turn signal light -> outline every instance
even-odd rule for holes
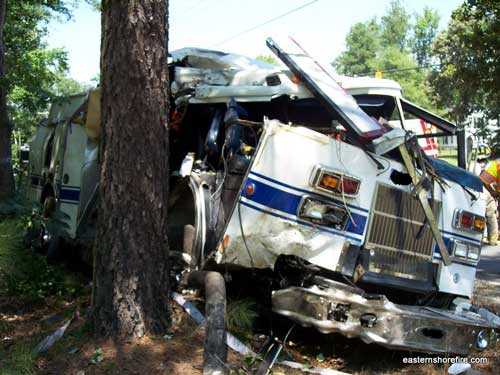
[[[474,220],[474,229],[479,232],[483,232],[486,226],[486,223],[485,218],[477,216],[476,216]]]
[[[340,173],[329,171],[321,168],[317,170],[316,175],[314,179],[314,183],[315,187],[321,190],[340,195],[355,196],[358,194],[360,186],[360,180],[349,176],[344,175]]]
[[[456,228],[468,231],[474,231],[479,233],[483,232],[486,226],[486,221],[484,217],[465,211],[461,210],[457,210],[455,214],[455,218],[454,223]]]

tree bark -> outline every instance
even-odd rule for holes
[[[103,139],[100,152],[101,161],[100,188],[101,207],[99,213],[98,231],[95,246],[93,312],[95,331],[100,336],[140,337],[146,334],[159,334],[165,331],[171,321],[167,302],[169,297],[168,272],[167,217],[168,176],[168,131],[167,127],[168,99],[167,43],[168,35],[168,7],[166,0],[108,0],[102,2],[101,75],[101,118],[103,126]]]
[[[6,12],[6,0],[0,0],[0,202],[1,202],[13,196],[14,190],[14,182],[11,155],[11,146],[12,126],[9,120],[7,109],[7,93],[4,82],[5,76],[5,50],[3,34]]]

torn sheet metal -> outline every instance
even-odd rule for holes
[[[241,70],[258,68],[271,70],[276,68],[276,66],[260,60],[250,58],[246,56],[218,51],[199,48],[186,47],[181,49],[175,50],[170,53],[172,63],[182,63],[187,66],[197,67],[203,69],[228,69]]]
[[[337,264],[344,241],[335,241],[334,236],[309,226],[303,225],[296,222],[278,217],[269,213],[253,209],[253,202],[243,197],[240,206],[236,209],[241,211],[241,222],[243,234],[239,225],[239,216],[235,215],[228,228],[229,238],[227,247],[219,252],[219,262],[237,264],[249,267],[260,268],[272,268],[279,255],[295,255],[308,260],[316,264],[321,264],[326,267],[333,268]]]
[[[318,62],[311,57],[293,40],[287,43],[282,46],[277,44],[273,39],[269,38],[266,41],[267,45],[276,56],[285,64],[324,105],[326,109],[336,115],[340,115],[347,125],[350,130],[362,138],[367,140],[371,140],[383,134],[385,130],[379,123],[368,116],[358,105],[352,96],[350,95],[340,86],[335,78],[335,73],[328,67],[321,66]]]
[[[232,263],[248,267],[265,268],[273,268],[278,255],[294,255],[329,270],[336,270],[341,252],[346,241],[358,246],[362,243],[367,226],[367,214],[375,186],[377,170],[373,168],[373,161],[360,149],[306,128],[285,125],[275,120],[266,120],[261,143],[247,177],[242,186],[242,193],[232,214],[225,232],[225,240],[218,249],[217,263]],[[358,196],[344,200],[340,197],[326,195],[310,183],[311,178],[321,161],[324,167],[351,175],[356,171],[356,177],[362,180]],[[309,196],[318,199],[349,213],[348,219],[341,228],[315,223],[303,215],[302,209]],[[300,154],[294,150],[301,150]]]
[[[171,91],[174,96],[189,94],[189,102],[194,103],[225,103],[231,96],[240,102],[267,102],[277,97],[285,95],[293,99],[298,98],[309,98],[314,97],[302,82],[293,81],[293,74],[284,67],[266,63],[256,59],[252,59],[244,56],[216,51],[192,48],[185,48],[171,52],[171,61],[174,65],[174,75],[171,85]],[[363,94],[401,96],[401,87],[397,82],[386,79],[376,79],[372,77],[358,77],[336,76],[341,87],[352,95]]]
[[[489,321],[477,313],[470,311],[452,312],[441,309],[397,304],[392,303],[384,295],[373,298],[367,298],[354,288],[341,283],[316,276],[314,281],[316,285],[306,288],[292,287],[275,291],[272,296],[273,312],[286,316],[304,326],[312,326],[324,333],[339,332],[348,337],[360,337],[365,343],[376,343],[394,349],[406,349],[433,352],[467,354],[473,349],[482,350],[479,340],[487,340],[487,346],[495,344],[497,336]]]

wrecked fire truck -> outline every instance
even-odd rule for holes
[[[453,124],[404,99],[396,82],[383,79],[342,77],[316,62],[294,41],[279,45],[268,38],[267,45],[286,66],[276,66],[241,56],[216,51],[188,48],[172,52],[169,64],[171,88],[170,145],[169,247],[172,251],[181,253],[189,269],[219,268],[251,270],[269,281],[270,302],[274,312],[323,333],[337,332],[391,348],[437,352],[466,353],[487,348],[496,340],[497,317],[489,311],[470,305],[485,223],[481,181],[464,170],[427,156],[419,141],[430,135],[412,133],[404,123],[416,120],[431,124],[450,137],[458,132]],[[57,204],[74,204],[71,227],[76,238],[95,198],[97,177],[88,178],[96,168],[98,138],[86,135],[80,142],[80,177],[66,178],[62,171],[52,195]],[[61,120],[66,127],[96,130],[99,100],[91,100],[97,91],[93,91],[72,113]]]
[[[30,200],[41,205],[41,215],[46,218],[52,218],[57,215],[53,225],[45,225],[41,228],[34,228],[34,233],[28,232],[27,240],[38,243],[46,252],[49,259],[57,261],[63,254],[63,242],[73,245],[72,248],[81,248],[79,256],[92,265],[90,248],[95,231],[96,217],[96,207],[99,175],[98,168],[98,150],[100,130],[99,124],[100,120],[99,104],[100,98],[99,90],[93,90],[88,93],[79,94],[58,100],[52,104],[47,119],[40,122],[30,143],[29,164],[29,183],[28,196]]]

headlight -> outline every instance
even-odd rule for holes
[[[480,253],[480,249],[478,246],[470,245],[469,244],[469,249],[467,257],[470,260],[474,261],[478,261],[479,259]]]
[[[297,216],[312,223],[325,226],[332,227],[336,229],[343,230],[348,218],[347,211],[343,207],[306,196],[303,198],[298,210]]]
[[[458,241],[453,241],[453,255],[457,258],[466,259],[473,262],[477,262],[479,260],[480,252],[480,247],[466,242]]]
[[[454,247],[454,255],[457,257],[463,258],[467,258],[468,247],[466,243],[456,241]]]

